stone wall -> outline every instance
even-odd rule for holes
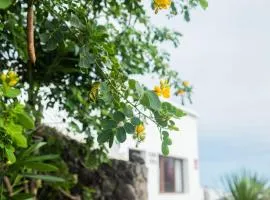
[[[60,192],[51,186],[44,183],[42,188],[39,189],[38,195],[38,199],[61,200],[88,200],[92,199],[97,200],[147,200],[147,169],[142,158],[135,153],[129,156],[132,162],[120,160],[112,160],[107,164],[103,164],[96,170],[87,168],[84,162],[84,154],[85,148],[77,141],[73,140],[54,129],[46,126],[43,126],[38,129],[37,135],[46,141],[50,141],[50,145],[45,145],[43,151],[47,154],[55,154],[59,153],[65,164],[68,172],[64,170],[62,176],[62,178],[65,173],[67,176],[74,175],[76,184],[70,188],[70,195],[67,193]],[[84,192],[85,187],[86,188],[94,191],[92,194],[93,198],[85,197]]]
[[[105,164],[101,166],[98,170],[94,172],[90,172],[86,169],[80,170],[79,177],[80,184],[81,183],[95,189],[94,199],[97,200],[147,200],[147,169],[144,164],[141,164],[137,162],[135,163],[119,160],[112,160],[110,164]]]

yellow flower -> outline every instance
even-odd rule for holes
[[[190,85],[191,84],[187,81],[183,81],[182,85],[185,87],[189,87]]]
[[[10,79],[14,79],[18,78],[18,77],[17,73],[13,71],[9,71],[7,74]]]
[[[163,9],[167,9],[169,8],[171,4],[171,0],[154,0],[154,3],[155,13],[159,12],[158,11],[158,10]]]
[[[145,130],[145,128],[143,124],[139,124],[141,125],[137,125],[135,129],[136,131],[137,136],[139,136],[143,134]]]
[[[162,94],[164,98],[170,98],[170,87],[168,86],[162,89]]]
[[[154,88],[154,92],[159,96],[163,95],[162,94],[162,91],[160,87],[159,86],[155,86]]]
[[[19,78],[16,72],[12,71],[10,71],[7,73],[7,77],[6,81],[8,85],[12,87],[16,85],[19,80]]]
[[[139,141],[143,141],[145,138],[145,131],[144,133],[145,129],[145,128],[143,124],[139,124],[141,125],[137,125],[135,129],[136,133],[134,136],[135,139],[136,137]]]
[[[182,89],[179,89],[177,92],[178,95],[184,95],[185,93],[186,92]]]
[[[4,83],[11,87],[15,86],[18,83],[19,79],[19,78],[16,72],[12,71],[7,72],[9,73],[2,73],[0,77],[0,78],[2,81]]]
[[[18,80],[13,79],[15,80],[10,80],[8,83],[8,85],[12,87],[16,85],[18,81]]]
[[[165,98],[169,98],[170,96],[170,86],[167,80],[161,80],[160,82],[160,86],[155,86],[154,88],[154,92],[159,96],[163,96]]]

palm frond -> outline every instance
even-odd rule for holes
[[[251,173],[245,170],[244,169],[241,173],[237,173],[226,175],[222,178],[222,181],[225,187],[225,188],[229,194],[229,198],[228,196],[227,199],[234,200],[254,200],[265,199],[267,191],[267,180],[261,177],[259,177],[257,173]]]

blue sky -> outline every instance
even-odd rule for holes
[[[209,0],[209,8],[205,11],[198,9],[192,11],[191,22],[186,24],[180,17],[168,20],[163,12],[152,16],[153,23],[160,26],[166,26],[179,31],[183,34],[180,47],[174,50],[169,44],[161,46],[171,53],[171,66],[180,72],[182,78],[190,80],[195,87],[194,104],[189,106],[200,114],[199,125],[200,163],[202,185],[213,187],[218,187],[222,175],[244,168],[253,170],[265,176],[270,177],[270,101],[270,28],[269,24],[270,16],[270,0]]]

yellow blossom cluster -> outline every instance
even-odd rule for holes
[[[184,88],[180,88],[176,93],[178,95],[184,95],[186,92],[186,88],[190,87],[190,83],[188,81],[184,81],[183,80],[182,85]]]
[[[161,80],[160,82],[160,86],[155,86],[154,88],[154,92],[159,96],[163,96],[165,98],[170,98],[170,86],[167,80],[163,81],[165,80]]]
[[[2,81],[4,83],[11,87],[15,86],[18,83],[19,79],[19,78],[16,72],[12,71],[10,71],[6,73],[2,73],[0,76],[0,78]]]
[[[143,141],[145,138],[145,128],[143,124],[140,124],[136,126],[135,130],[136,132],[135,133],[135,137],[139,139],[141,141]]]
[[[171,5],[171,0],[154,0],[154,6],[155,12],[156,14],[159,10],[164,9],[168,9]]]

